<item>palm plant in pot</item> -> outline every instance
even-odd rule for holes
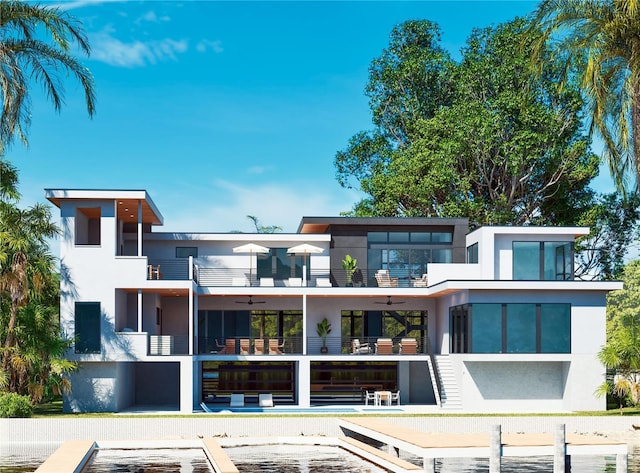
[[[326,344],[327,337],[331,332],[331,325],[325,316],[325,318],[321,322],[317,323],[316,329],[317,335],[321,338],[322,342],[321,353],[328,353],[328,348]]]
[[[346,275],[346,286],[353,286],[353,275],[356,271],[358,267],[357,264],[357,259],[353,258],[351,255],[347,254],[342,261],[342,266],[345,271]]]

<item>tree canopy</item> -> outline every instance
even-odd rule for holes
[[[346,149],[337,153],[335,161],[339,183],[348,188],[357,184],[368,196],[354,207],[352,214],[363,216],[468,216],[473,227],[485,224],[570,224],[591,202],[594,193],[587,187],[598,171],[598,158],[589,151],[590,141],[582,132],[580,91],[574,84],[560,84],[557,73],[561,66],[549,55],[542,76],[531,74],[529,60],[536,38],[525,19],[517,19],[506,24],[473,31],[462,53],[462,60],[456,64],[440,46],[438,26],[428,21],[410,21],[394,28],[389,47],[372,63],[367,93],[370,98],[374,130],[353,135]]]
[[[618,189],[626,194],[627,190],[635,191],[640,181],[640,43],[640,3],[636,0],[542,0],[534,16],[534,26],[542,31],[531,55],[532,64],[539,69],[550,47],[552,54],[552,59],[563,66],[562,77],[564,82],[573,81],[577,77],[586,100],[588,117],[591,123],[591,131],[597,133],[604,141],[604,155]]]
[[[71,45],[77,45],[83,53],[89,54],[90,48],[84,31],[76,20],[67,13],[54,7],[13,0],[1,0],[0,5],[0,103],[0,156],[3,155],[3,149],[17,137],[27,144],[26,130],[30,123],[30,81],[33,80],[41,85],[56,110],[60,110],[64,102],[64,88],[62,79],[68,75],[73,76],[82,86],[89,115],[93,115],[95,111],[95,97],[93,76],[71,53]]]

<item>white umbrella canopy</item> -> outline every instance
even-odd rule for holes
[[[288,254],[302,254],[304,258],[303,259],[303,285],[307,286],[306,285],[306,259],[308,254],[316,254],[323,253],[325,249],[306,243],[289,248],[287,251]]]
[[[250,253],[249,271],[250,270],[249,280],[249,284],[252,285],[252,259],[253,253],[267,253],[270,251],[269,248],[250,242],[233,248],[234,253]]]

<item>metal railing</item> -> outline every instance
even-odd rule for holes
[[[303,349],[302,344],[303,340],[302,337],[266,337],[262,338],[242,337],[232,337],[220,338],[198,337],[198,354],[205,354],[228,355],[268,355],[291,354],[303,354]]]
[[[181,258],[179,259],[148,259],[147,274],[147,279],[180,280],[189,280],[189,260]]]
[[[149,335],[149,355],[189,355],[189,337],[186,335]]]

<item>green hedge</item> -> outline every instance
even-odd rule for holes
[[[14,393],[5,393],[0,395],[0,417],[5,418],[9,417],[16,418],[20,417],[21,418],[31,417],[33,411],[29,396],[24,396]]]

